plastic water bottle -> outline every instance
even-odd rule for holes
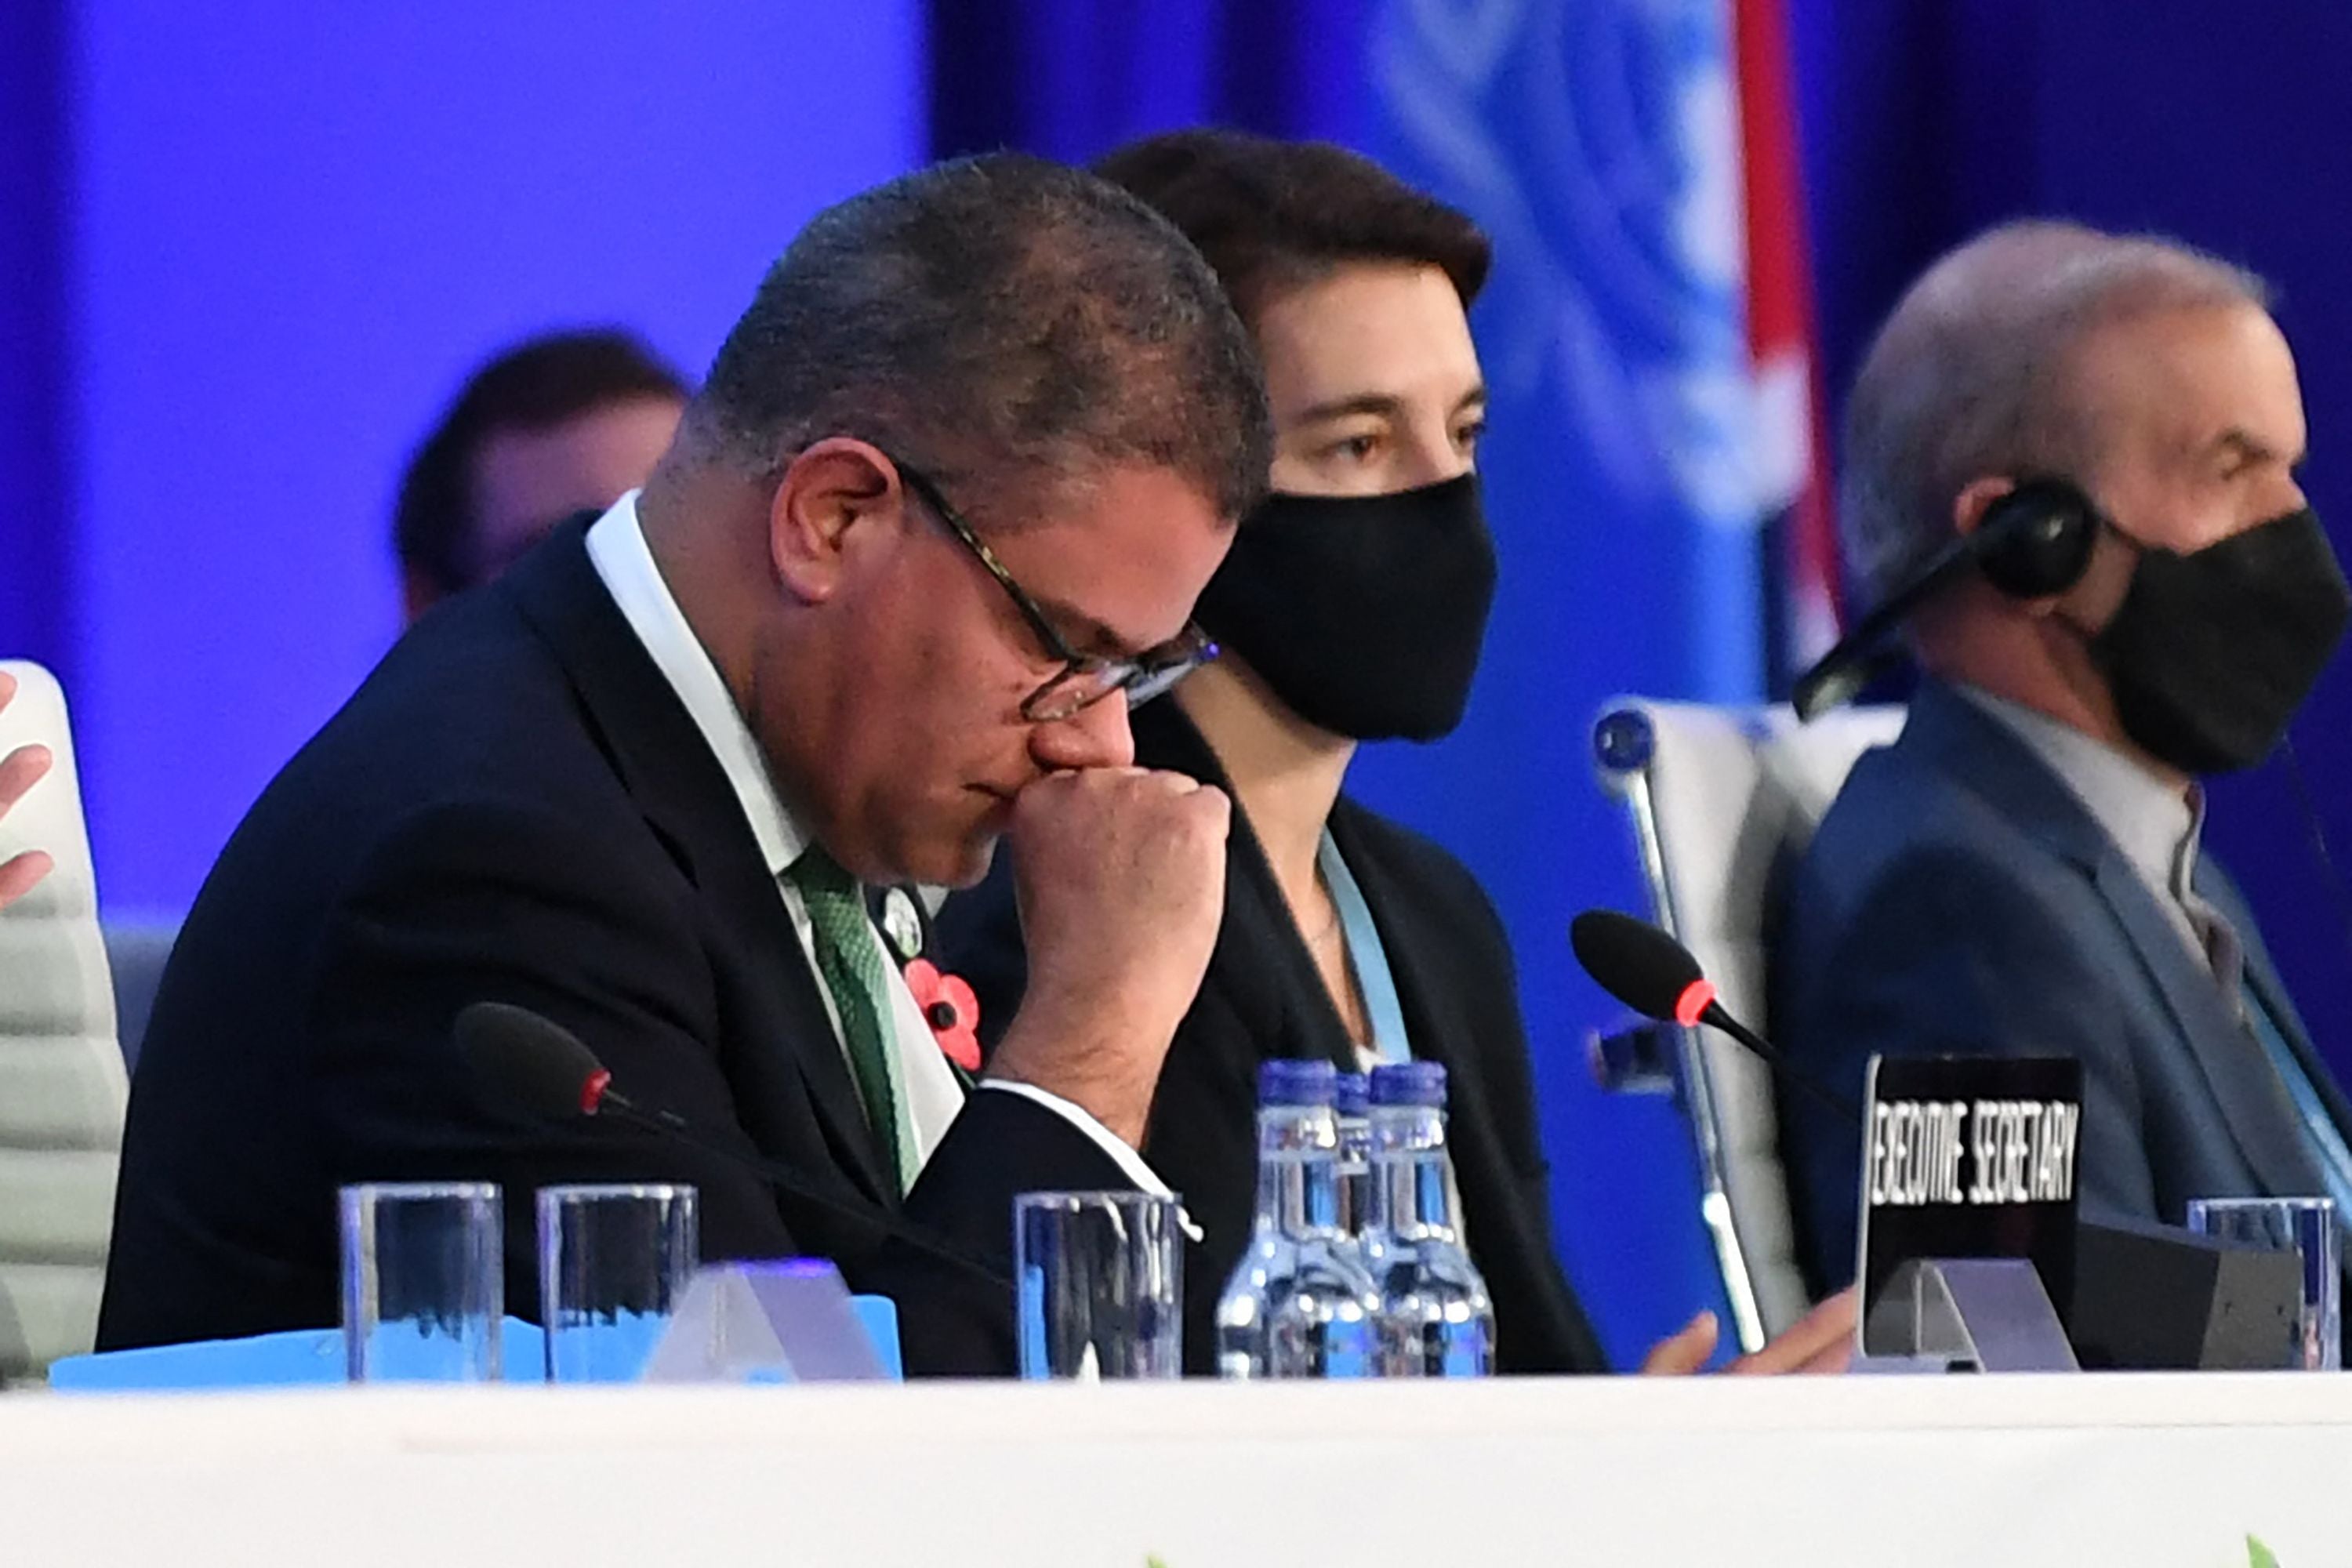
[[[1259,1169],[1255,1222],[1252,1239],[1219,1300],[1216,1314],[1217,1358],[1220,1375],[1235,1378],[1358,1377],[1372,1375],[1379,1294],[1339,1226],[1338,1131],[1333,1109],[1337,1074],[1330,1063],[1285,1060],[1263,1063],[1260,1075]]]
[[[1377,1321],[1379,1374],[1396,1377],[1487,1375],[1493,1369],[1496,1327],[1488,1289],[1462,1244],[1457,1192],[1445,1140],[1446,1073],[1441,1063],[1417,1062],[1376,1067],[1370,1079],[1371,1196],[1360,1256],[1381,1295]]]
[[[1340,1074],[1337,1079],[1335,1110],[1338,1140],[1339,1229],[1350,1239],[1360,1237],[1367,1223],[1370,1191],[1370,1132],[1369,1118],[1370,1079],[1361,1074]]]

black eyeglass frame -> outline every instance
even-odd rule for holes
[[[1125,692],[1130,709],[1158,698],[1202,665],[1216,658],[1220,648],[1197,625],[1189,624],[1175,638],[1130,658],[1112,658],[1078,652],[1054,626],[1045,612],[923,470],[886,449],[878,448],[898,470],[902,483],[931,511],[1002,587],[1050,656],[1062,661],[1063,668],[1028,694],[1019,707],[1024,720],[1037,724],[1066,720],[1118,692]]]

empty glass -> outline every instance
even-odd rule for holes
[[[499,1330],[503,1311],[502,1234],[499,1188],[493,1183],[358,1184],[340,1190],[343,1324],[349,1377],[355,1382],[405,1381],[482,1382],[500,1375]]]
[[[1174,1378],[1181,1375],[1182,1249],[1180,1199],[1134,1192],[1027,1193],[1014,1199],[1019,1369],[1025,1379]]]
[[[607,1184],[543,1187],[537,1195],[539,1280],[545,1327],[545,1373],[550,1382],[628,1382],[640,1376],[697,1267],[697,1191],[687,1184]]]
[[[2293,1344],[2284,1348],[2282,1365],[2303,1370],[2339,1370],[2341,1363],[2341,1266],[2334,1202],[2322,1196],[2301,1198],[2220,1198],[2190,1200],[2187,1209],[2187,1228],[2230,1244],[2265,1250],[2299,1252],[2303,1263],[2302,1305]]]

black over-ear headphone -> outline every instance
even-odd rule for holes
[[[1973,563],[2000,592],[2018,599],[2037,599],[2063,594],[2076,584],[2086,571],[2103,520],[2095,503],[2073,482],[2053,477],[2026,479],[1989,505],[1976,530],[1944,547],[1908,582],[1893,593],[1797,681],[1791,700],[1801,721],[1847,701],[1879,674],[1885,662],[1883,644],[1904,618]]]

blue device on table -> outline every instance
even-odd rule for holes
[[[341,1384],[347,1379],[345,1347],[340,1328],[286,1331],[250,1337],[93,1353],[61,1359],[51,1366],[47,1379],[51,1389],[72,1392],[161,1392]],[[542,1330],[511,1315],[503,1321],[501,1359],[509,1383],[539,1383],[544,1358]],[[859,1320],[875,1342],[877,1354],[891,1381],[903,1379],[895,1303],[883,1296],[852,1296]]]

